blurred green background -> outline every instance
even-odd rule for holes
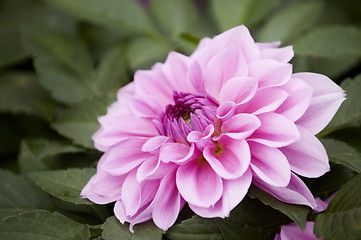
[[[48,192],[47,182],[54,176],[48,171],[72,168],[95,167],[100,155],[93,147],[91,136],[98,128],[97,116],[105,114],[107,106],[114,101],[117,90],[129,82],[137,69],[150,69],[155,62],[164,61],[170,50],[190,55],[201,38],[214,36],[234,26],[245,24],[257,42],[282,41],[282,46],[293,45],[296,56],[292,60],[294,72],[306,71],[322,73],[347,88],[350,101],[325,133],[334,132],[332,137],[347,142],[347,146],[333,142],[326,142],[330,148],[342,146],[356,154],[361,150],[360,137],[361,108],[358,97],[361,86],[361,41],[361,2],[353,0],[208,0],[23,0],[0,0],[0,169],[23,174],[15,176],[6,171],[1,171],[0,180],[9,184],[0,186],[0,207],[7,210],[0,210],[1,218],[21,212],[25,209],[54,209],[79,222],[90,224],[101,224],[111,213],[108,209],[95,207],[77,198],[80,190],[94,170],[88,169],[83,171],[57,172],[54,177],[61,180],[77,182],[68,198],[61,191],[50,194],[63,200],[48,201],[46,196],[27,179],[29,173],[45,171],[48,175],[30,175],[33,181],[40,182],[41,188]],[[314,191],[321,195],[338,189],[354,175],[353,171],[336,166],[330,174],[315,184]],[[94,236],[99,236],[99,229],[90,230]],[[334,131],[342,127],[347,129],[341,134]],[[25,199],[23,195],[30,194],[33,200]],[[67,201],[81,205],[70,205]],[[350,150],[349,145],[355,148]]]

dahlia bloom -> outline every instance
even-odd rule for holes
[[[151,70],[143,70],[135,72],[134,81],[119,90],[116,102],[109,107],[106,115],[99,117],[100,129],[92,136],[97,149],[104,152],[97,166],[97,172],[82,190],[81,196],[99,204],[115,202],[114,213],[122,223],[130,222],[130,230],[136,224],[152,219],[159,228],[165,230],[172,226],[185,203],[197,214],[203,217],[227,217],[232,209],[242,201],[252,183],[283,201],[296,204],[303,204],[315,208],[315,200],[307,187],[296,174],[308,177],[319,177],[329,170],[328,158],[324,148],[315,135],[327,125],[344,99],[344,91],[324,75],[312,73],[292,73],[292,65],[288,62],[293,56],[292,46],[279,48],[279,43],[255,43],[246,26],[238,26],[210,39],[204,38],[190,57],[172,51],[165,62],[155,64]]]

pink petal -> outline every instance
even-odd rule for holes
[[[251,159],[251,166],[254,173],[261,179],[267,183],[273,186],[280,187],[286,187],[289,183],[291,176],[291,170],[287,158],[283,155],[281,151],[276,148],[272,148],[255,142],[250,142],[250,147],[252,156]]]
[[[281,226],[281,230],[280,235],[282,240],[318,240],[318,239],[314,234],[314,222],[306,222],[306,226],[304,230],[302,231],[297,224],[293,223],[287,225]]]
[[[153,152],[157,150],[164,144],[168,141],[169,141],[169,137],[165,136],[156,136],[146,141],[142,147],[142,151],[145,152]]]
[[[293,75],[294,78],[297,78],[302,80],[308,84],[313,87],[313,93],[310,106],[305,113],[296,123],[301,126],[309,130],[311,134],[316,134],[322,130],[330,121],[337,111],[341,104],[345,99],[345,95],[343,90],[329,78],[323,75],[314,73],[298,73]]]
[[[160,228],[165,231],[174,224],[177,218],[180,211],[184,204],[176,186],[176,181],[175,172],[171,172],[165,176],[162,180],[158,191],[156,196],[154,200],[154,206],[152,215],[154,223]]]
[[[292,74],[292,65],[287,63],[281,63],[274,60],[268,59],[261,59],[263,60],[256,61],[249,64],[249,76],[255,78],[259,80],[258,84],[259,88],[277,86],[283,85],[288,82]]]
[[[249,101],[255,94],[258,87],[258,83],[256,79],[244,76],[240,76],[242,77],[235,77],[229,80],[225,83],[221,89],[219,98],[221,103],[225,101],[232,101],[236,103],[237,104],[241,104]]]
[[[298,79],[292,78],[289,82],[281,87],[289,93],[288,97],[276,111],[284,116],[288,117],[290,120],[295,121],[299,119],[305,112],[308,108],[310,104],[312,96],[313,90],[311,86],[307,84],[303,81]]]
[[[256,60],[260,58],[260,52],[253,39],[248,29],[243,25],[241,25],[228,30],[217,36],[213,39],[214,43],[218,49],[221,49],[229,47],[239,47],[243,53],[245,58],[247,62],[251,62]]]
[[[203,152],[204,157],[216,173],[221,177],[225,179],[235,179],[241,177],[245,173],[249,166],[250,162],[250,152],[249,147],[246,141],[239,140],[235,140],[226,136],[221,136],[218,142],[218,146],[220,149],[219,151],[216,146],[212,145],[206,147]]]
[[[81,192],[81,197],[86,198],[98,204],[107,204],[115,201],[121,198],[121,191],[123,183],[125,179],[125,175],[119,176],[113,176],[106,173],[100,170],[98,170],[96,174],[92,177],[84,187]]]
[[[158,156],[152,156],[143,162],[140,166],[137,171],[137,180],[140,182],[147,180],[158,179],[163,177],[169,172],[177,168],[177,165],[176,165],[172,163],[165,163],[161,162]]]
[[[135,72],[134,79],[136,94],[140,96],[145,95],[151,95],[156,96],[160,103],[163,103],[164,106],[173,102],[173,90],[170,84],[167,79],[164,75],[160,67],[153,67],[152,70],[139,70]]]
[[[240,59],[238,50],[233,48],[228,48],[213,56],[209,62],[205,69],[204,76],[204,82],[206,90],[212,97],[218,98],[220,91],[223,86],[225,82],[234,77],[237,71],[238,66]]]
[[[134,97],[129,103],[129,105],[132,111],[136,116],[141,117],[150,118],[154,118],[158,116],[159,114],[163,112],[163,110],[161,105],[157,99],[152,96],[144,95],[140,96],[142,97]]]
[[[203,72],[201,68],[201,67],[197,61],[193,61],[189,68],[188,74],[187,75],[187,79],[190,85],[199,93],[205,93],[205,89],[203,76]]]
[[[180,143],[165,143],[161,148],[159,157],[162,162],[167,163],[171,162],[178,163],[183,163],[189,160],[192,156],[194,152],[194,143],[190,146]]]
[[[189,204],[190,208],[198,215],[202,217],[210,218],[219,217],[228,217],[231,211],[242,201],[244,197],[247,193],[252,181],[252,174],[250,170],[248,170],[239,178],[231,180],[223,180],[223,194],[221,199],[216,203],[214,207],[205,208],[196,206]]]
[[[261,121],[261,125],[248,140],[252,140],[271,147],[281,147],[286,146],[296,141],[300,138],[300,134],[296,126],[292,121],[285,117],[281,115],[274,113],[265,113],[257,116]]]
[[[261,126],[261,122],[256,116],[249,114],[238,114],[228,119],[230,120],[225,121],[222,126],[221,129],[222,134],[223,134],[235,139],[244,139],[248,137],[253,134],[253,132]]]
[[[298,174],[306,177],[315,178],[321,176],[330,170],[330,168],[327,153],[323,145],[317,138],[304,128],[298,127],[299,131],[302,137],[297,141],[287,146],[280,149],[287,158],[290,164],[292,171]]]
[[[151,155],[141,151],[143,145],[147,139],[143,138],[129,138],[122,141],[115,145],[106,152],[101,158],[98,165],[99,168],[108,173],[114,175],[121,175],[127,173],[139,165]]]
[[[280,48],[279,49],[280,42],[275,42],[271,43],[256,43],[260,50],[262,58],[267,58],[275,60],[279,62],[286,63],[290,61],[293,58],[294,54],[292,46],[288,46]]]
[[[222,180],[204,160],[199,161],[197,160],[193,160],[184,165],[182,165],[178,168],[176,176],[176,181],[177,187],[181,195],[188,203],[201,207],[209,207],[217,202],[221,198],[223,190],[223,185]]]
[[[226,101],[221,103],[217,110],[217,118],[223,122],[227,120],[233,116],[235,112],[235,103],[231,101]]]
[[[243,112],[244,113],[251,113],[255,115],[268,112],[273,112],[283,104],[287,98],[289,94],[285,91],[281,89],[277,88],[264,88],[259,90],[258,90],[254,97],[248,102],[242,105],[237,108],[237,113]]]
[[[194,92],[194,91],[191,85],[186,81],[187,79],[187,74],[189,67],[191,63],[192,62],[190,58],[179,53],[175,52],[170,52],[172,53],[169,53],[167,58],[165,62],[162,66],[162,71],[167,80],[170,84],[173,90],[179,91],[182,92]]]
[[[289,183],[287,187],[275,187],[268,184],[256,178],[254,178],[253,184],[262,190],[268,193],[281,201],[288,203],[295,204],[305,205],[310,207],[313,209],[317,206],[316,202],[312,194],[308,188],[302,180],[295,174],[291,173],[291,178]]]
[[[122,198],[122,202],[127,216],[132,216],[136,214],[140,207],[141,203],[141,187],[140,183],[136,180],[136,171],[132,171],[132,172],[128,174],[124,182],[121,194]]]

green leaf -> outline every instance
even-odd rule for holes
[[[0,112],[23,113],[38,116],[45,119],[49,121],[51,120],[56,106],[56,103],[51,99],[49,95],[39,84],[35,78],[33,74],[22,72],[14,72],[0,75]]]
[[[360,126],[361,120],[361,101],[359,101],[359,93],[361,90],[361,75],[357,75],[354,79],[345,79],[340,86],[346,93],[346,101],[342,103],[340,108],[331,121],[325,129],[321,134],[324,135],[335,130],[348,127]]]
[[[0,170],[0,219],[22,212],[35,210],[38,209],[49,209],[49,210],[53,208],[53,204],[49,196],[35,186],[24,177],[20,175],[15,175],[8,171]]]
[[[301,229],[304,229],[306,225],[306,221],[308,213],[310,212],[310,208],[306,206],[298,205],[291,204],[282,202],[268,194],[259,189],[255,187],[251,187],[249,190],[248,195],[252,198],[257,198],[265,204],[268,205],[273,208],[280,211],[292,219],[296,224],[300,226]]]
[[[358,172],[359,174],[361,171],[361,154],[358,152],[352,147],[343,142],[331,139],[321,139],[322,144],[324,145],[327,151],[329,157],[332,162],[346,166]]]
[[[151,11],[157,21],[158,25],[169,35],[178,35],[183,32],[189,32],[194,28],[197,23],[196,18],[197,14],[195,10],[195,5],[189,0],[184,0],[180,1],[174,0],[151,0],[150,3]]]
[[[63,9],[75,16],[97,24],[99,24],[117,31],[122,34],[131,33],[139,33],[154,34],[154,28],[145,10],[137,1],[131,0],[104,0],[100,1],[96,0],[88,0],[85,5],[82,0],[46,0],[51,4],[56,7]]]
[[[50,58],[39,58],[34,61],[35,68],[39,77],[39,81],[52,95],[55,99],[63,103],[68,104],[73,104],[92,97],[96,95],[101,95],[100,90],[96,88],[90,81],[90,79],[85,79],[81,77],[72,69]]]
[[[303,55],[307,55],[321,57],[343,57],[349,56],[353,57],[356,56],[361,57],[361,30],[354,26],[346,26],[327,26],[316,28],[309,32],[303,37],[298,39],[294,44],[294,49],[296,54]]]
[[[23,239],[30,240],[89,240],[89,231],[87,226],[76,222],[56,212],[53,213],[46,211],[39,210],[34,212],[22,213],[18,215],[7,218],[0,222],[0,239],[25,240]]]
[[[35,184],[50,194],[60,199],[77,204],[94,204],[86,199],[80,198],[80,193],[84,186],[95,173],[95,169],[89,168],[85,168],[83,169],[78,169],[58,170],[50,171],[36,172],[30,173],[29,177],[33,180]]]
[[[26,139],[21,142],[20,148],[20,152],[18,158],[19,165],[22,173],[27,173],[36,171],[49,170],[49,165],[46,160],[56,155],[67,153],[75,153],[84,151],[82,148],[76,147],[72,145],[57,141],[50,141],[46,139]]]
[[[172,240],[222,240],[222,236],[220,231],[216,224],[215,219],[206,219],[196,216],[195,216],[190,219],[181,222],[181,223],[174,226],[169,229],[166,234],[167,237]]]
[[[12,27],[8,27],[10,28],[3,28],[0,32],[0,45],[2,49],[1,53],[0,54],[0,68],[5,67],[12,64],[24,59],[27,57],[27,54],[21,45],[20,36],[19,30]]]
[[[97,117],[105,114],[107,107],[110,103],[114,101],[113,97],[92,98],[94,99],[85,100],[79,103],[74,105],[66,110],[63,115],[56,120],[51,126],[60,134],[71,139],[75,143],[83,146],[89,148],[93,148],[93,143],[91,137],[99,127],[99,123],[97,121]]]
[[[284,42],[292,39],[300,33],[309,28],[316,22],[321,14],[323,7],[322,1],[302,1],[295,4],[292,4],[282,9],[271,18],[269,20],[260,31],[258,40],[262,42],[276,41],[280,41]]]
[[[341,189],[331,201],[326,211],[319,214],[316,219],[315,226],[315,232],[317,237],[322,238],[326,240],[332,239],[333,240],[343,239],[354,240],[358,239],[361,235],[361,192],[358,190],[361,184],[361,174],[358,174],[345,185]]]
[[[257,23],[266,17],[269,12],[280,3],[280,0],[270,0],[266,1],[262,0],[230,0],[226,1],[220,0],[211,0],[211,9],[221,31],[224,31],[241,24],[245,24],[248,26]]]
[[[111,216],[113,217],[108,218],[102,226],[103,231],[102,234],[102,238],[105,240],[121,239],[122,240],[140,240],[144,239],[157,240],[161,240],[162,238],[163,231],[155,226],[151,221],[135,225],[134,230],[134,234],[130,232],[128,223],[122,224],[119,221],[115,216]]]
[[[94,73],[94,83],[101,92],[105,93],[109,93],[114,92],[114,95],[118,89],[126,83],[126,78],[123,76],[126,75],[126,65],[125,48],[124,44],[118,44],[111,47],[106,51]]]
[[[84,42],[79,39],[78,37],[65,33],[59,31],[51,30],[44,28],[37,28],[33,27],[31,28],[24,28],[23,30],[24,46],[33,56],[38,57],[49,57],[65,65],[69,68],[75,70],[80,77],[85,78],[90,78],[92,70],[92,60]]]
[[[231,0],[227,1],[221,0],[212,0],[211,3],[211,9],[221,31],[224,31],[236,26],[242,23],[244,23],[246,16],[248,13],[248,6],[251,4],[252,0]]]
[[[144,38],[139,38],[132,41],[129,45],[127,53],[127,58],[131,68],[135,69],[144,68],[148,68],[152,66],[156,61],[160,60],[164,60],[168,53],[172,49],[167,44],[161,40],[156,40],[149,38],[142,37]]]
[[[241,226],[235,225],[226,221],[222,219],[216,219],[216,222],[222,234],[223,238],[223,240],[246,240],[250,239],[255,240],[273,240],[276,232],[279,232],[279,226],[272,227],[256,228],[250,227],[246,225],[247,226]]]

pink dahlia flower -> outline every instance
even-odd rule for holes
[[[210,39],[204,38],[190,57],[174,52],[170,53],[165,63],[157,63],[151,70],[137,71],[132,82],[118,91],[117,101],[110,106],[106,115],[98,118],[102,127],[93,135],[95,147],[104,153],[99,162],[96,173],[83,189],[81,196],[99,204],[115,202],[114,214],[122,222],[130,222],[131,231],[135,224],[152,219],[159,228],[165,230],[174,224],[181,209],[186,202],[195,213],[203,217],[226,217],[235,206],[241,202],[252,183],[283,201],[315,207],[315,200],[307,187],[296,174],[307,177],[319,177],[329,170],[328,158],[324,148],[315,135],[327,125],[344,99],[344,91],[324,75],[312,73],[292,73],[292,65],[288,62],[293,56],[292,46],[279,48],[279,43],[255,43],[246,26],[238,26]]]

